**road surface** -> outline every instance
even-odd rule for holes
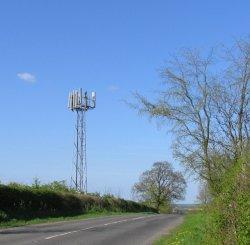
[[[46,224],[34,225],[0,230],[0,245],[28,245],[32,244],[57,245],[102,245],[131,245],[152,244],[152,241],[160,235],[167,232],[174,227],[182,222],[182,216],[174,214],[166,215],[161,214],[157,215],[153,214],[147,215],[138,214],[136,215],[131,215],[113,216],[74,221],[61,222]]]

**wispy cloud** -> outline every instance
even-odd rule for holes
[[[115,85],[110,85],[108,88],[109,91],[111,92],[115,92],[119,90],[119,87]]]
[[[20,78],[20,79],[30,83],[34,83],[36,82],[36,78],[33,74],[26,72],[19,72],[21,73],[17,73],[18,78]]]

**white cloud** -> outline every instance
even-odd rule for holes
[[[108,88],[109,91],[111,92],[115,92],[119,90],[119,87],[115,85],[110,85]]]
[[[36,82],[36,77],[30,73],[26,72],[22,72],[17,74],[18,78],[20,78],[20,79],[30,83],[32,83]]]

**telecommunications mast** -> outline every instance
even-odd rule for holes
[[[87,92],[83,93],[82,89],[78,89],[80,90],[75,90],[69,93],[68,103],[68,107],[71,111],[76,112],[76,133],[74,145],[74,151],[75,149],[74,156],[73,164],[74,170],[74,175],[70,178],[73,182],[74,188],[79,192],[87,193],[87,169],[86,146],[86,122],[85,113],[90,109],[94,109],[96,106],[96,93],[94,92],[91,93],[91,96],[88,96]]]

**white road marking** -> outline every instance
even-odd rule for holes
[[[57,237],[64,236],[69,234],[78,233],[76,232],[86,231],[92,229],[101,227],[105,226],[109,226],[114,224],[123,223],[131,220],[132,221],[141,219],[149,217],[152,217],[152,215],[148,216],[142,216],[130,219],[126,219],[117,221],[112,221],[114,222],[107,223],[100,225],[88,227],[83,229],[77,230],[72,231],[59,234],[47,237],[44,239],[47,240],[52,239]]]

